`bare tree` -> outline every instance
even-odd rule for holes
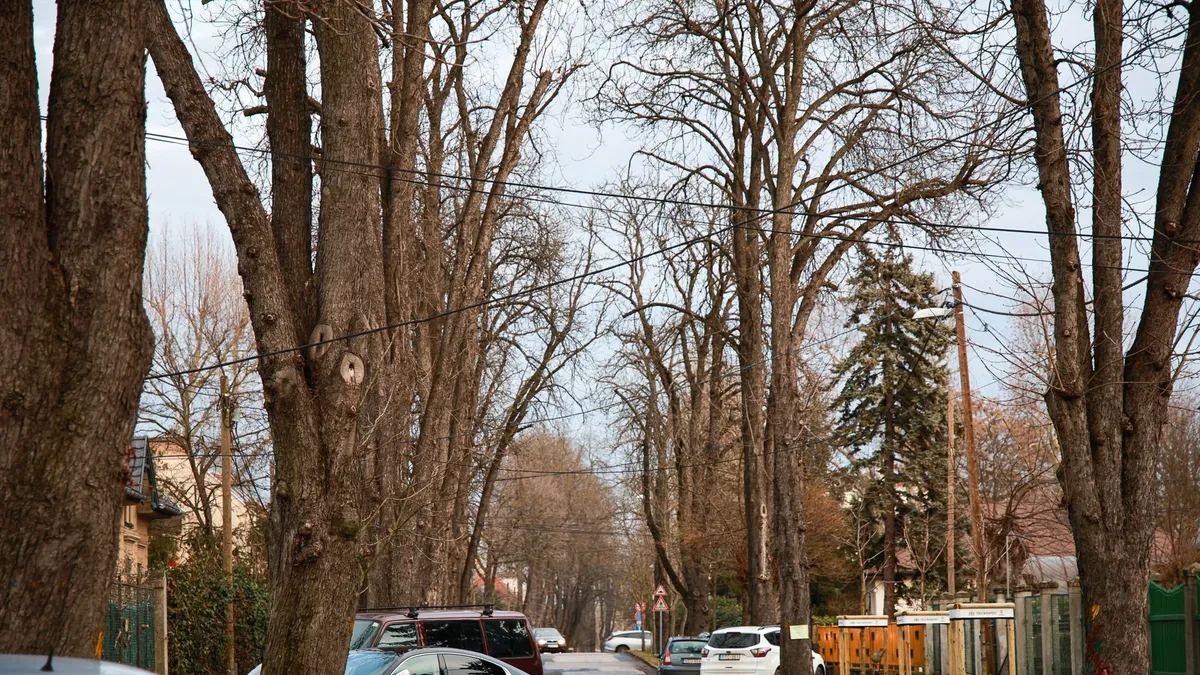
[[[16,1],[0,6],[0,60],[5,70],[0,88],[0,117],[6,124],[0,143],[0,211],[6,215],[0,234],[0,334],[6,343],[0,357],[0,520],[0,652],[92,655],[116,564],[119,516],[127,470],[125,460],[134,424],[141,381],[150,366],[152,335],[141,302],[142,270],[147,234],[144,134],[144,28],[140,1],[104,4],[69,1],[59,3],[44,140],[35,59],[32,3]]]
[[[212,233],[193,229],[186,233],[184,243],[173,243],[167,235],[149,250],[146,263],[145,302],[156,337],[154,370],[169,376],[147,380],[139,412],[139,428],[167,445],[159,467],[184,466],[190,479],[183,479],[170,470],[159,470],[159,485],[171,499],[190,511],[203,536],[214,537],[214,506],[219,485],[209,479],[209,472],[219,466],[219,371],[210,367],[243,358],[253,351],[251,329],[234,260],[222,252]],[[250,417],[240,428],[238,447],[252,452],[265,447],[255,409],[261,409],[260,386],[252,363],[236,363],[223,369],[227,376],[229,392],[238,403],[241,418]],[[258,495],[253,504],[262,500],[255,474],[262,475],[267,458],[238,456],[238,481],[245,496]]]
[[[1127,19],[1123,0],[1100,0],[1089,14],[1094,36],[1091,54],[1067,54],[1067,62],[1082,63],[1091,98],[1075,99],[1061,86],[1058,70],[1063,55],[1056,53],[1048,8],[1042,0],[1015,0],[1011,5],[1021,79],[1032,116],[1038,184],[1045,210],[1053,279],[1053,370],[1046,400],[1062,454],[1064,488],[1078,559],[1088,636],[1088,660],[1094,669],[1125,673],[1146,673],[1149,664],[1147,629],[1144,619],[1154,525],[1155,463],[1173,385],[1173,360],[1181,307],[1198,260],[1194,243],[1200,230],[1200,203],[1192,190],[1200,138],[1200,14],[1150,8]],[[1132,339],[1127,341],[1124,290],[1126,199],[1122,176],[1124,156],[1133,141],[1124,132],[1126,94],[1122,79],[1138,57],[1162,43],[1165,36],[1185,34],[1173,98],[1164,91],[1164,134],[1150,140],[1162,157],[1151,225],[1148,275]],[[1077,209],[1090,208],[1091,264],[1091,310],[1085,303],[1088,289],[1080,252]],[[1140,24],[1137,43],[1127,54],[1125,44],[1128,29]],[[1087,158],[1088,166],[1072,165],[1072,157]],[[1077,128],[1067,126],[1073,120],[1087,120]]]
[[[964,80],[962,66],[942,49],[955,15],[934,4],[908,5],[859,1],[684,4],[652,1],[633,4],[632,15],[623,18],[620,36],[631,46],[632,56],[616,64],[606,99],[609,116],[649,126],[656,142],[645,150],[649,157],[682,173],[681,180],[708,181],[724,195],[734,236],[734,265],[739,303],[740,366],[746,371],[742,395],[749,561],[756,571],[751,591],[751,621],[803,624],[809,623],[809,568],[803,500],[808,437],[801,422],[799,349],[809,332],[809,322],[846,251],[878,227],[927,226],[936,213],[953,213],[963,195],[977,195],[992,177],[985,160],[993,139],[986,133],[969,133],[981,120],[968,100],[974,85]],[[792,675],[811,672],[808,641],[784,641],[783,671]],[[780,611],[775,610],[766,560],[768,534],[773,536]],[[924,150],[920,159],[898,164],[894,158],[911,150]],[[770,474],[773,491],[768,500],[764,477]]]

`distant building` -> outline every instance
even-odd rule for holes
[[[132,439],[129,447],[127,459],[129,474],[125,488],[125,498],[119,540],[119,571],[141,575],[149,566],[149,550],[152,522],[182,516],[182,510],[159,491],[155,463],[148,440],[142,437]]]
[[[219,458],[203,475],[203,486],[198,482],[185,448],[176,442],[167,439],[157,438],[149,441],[154,457],[162,489],[166,496],[181,506],[182,516],[182,527],[185,532],[202,527],[198,513],[203,511],[202,504],[207,503],[213,534],[220,535],[222,525],[222,486],[221,467]],[[265,513],[258,503],[244,498],[242,492],[236,485],[232,493],[232,517],[235,545],[242,545],[255,519],[265,517]]]

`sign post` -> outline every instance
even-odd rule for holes
[[[950,609],[948,614],[954,639],[950,656],[950,668],[949,675],[966,675],[964,635],[962,626],[964,621],[1006,620],[1007,624],[1008,666],[1008,675],[1016,675],[1015,644],[1015,605],[1011,603],[956,603]]]
[[[663,584],[658,584],[654,593],[655,601],[653,608],[657,618],[657,634],[656,638],[657,642],[655,646],[656,652],[661,650],[664,642],[663,627],[663,613],[669,611],[669,607],[666,600],[667,592]]]
[[[897,613],[896,620],[901,645],[899,671],[900,675],[912,675],[913,671],[911,645],[912,641],[911,626],[927,626],[926,631],[932,626],[946,625],[949,627],[950,620],[948,611],[902,611]],[[918,635],[917,640],[923,639],[922,635]]]
[[[887,637],[888,617],[884,615],[846,615],[837,617],[839,630],[838,635],[838,665],[839,675],[850,675],[850,654],[848,629],[854,628],[859,630],[860,654],[861,659],[860,670],[860,675],[867,674],[868,654],[865,629],[882,627],[884,631],[884,652],[885,656],[883,666],[886,673]]]
[[[654,598],[654,614],[659,618],[659,644],[654,647],[655,650],[661,650],[664,643],[664,638],[662,638],[662,613],[671,609],[667,604],[666,591],[662,591],[662,585],[658,590],[663,592],[661,596]],[[655,595],[658,595],[658,591],[655,591]]]

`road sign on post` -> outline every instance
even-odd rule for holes
[[[666,602],[665,598],[660,596],[656,600],[652,610],[655,612],[666,612],[670,610]]]
[[[667,593],[666,589],[662,584],[658,584],[653,596],[657,598],[666,597]]]

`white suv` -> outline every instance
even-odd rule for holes
[[[707,645],[701,652],[701,675],[776,675],[780,664],[780,648],[781,630],[779,626],[744,626],[719,629],[712,634]],[[822,657],[814,651],[812,657],[814,675],[826,675],[826,668]]]
[[[622,653],[632,650],[640,650],[644,647],[646,651],[653,651],[652,635],[651,631],[618,631],[608,635],[603,644],[603,651],[608,652]]]

